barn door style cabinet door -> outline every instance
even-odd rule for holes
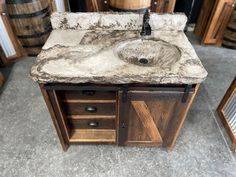
[[[129,91],[127,94],[127,101],[120,101],[121,106],[120,115],[120,129],[119,133],[120,137],[119,142],[120,145],[130,145],[153,146],[164,146],[171,149],[174,143],[178,133],[178,129],[180,125],[184,118],[183,114],[187,107],[189,100],[188,98],[184,98],[184,91]],[[188,95],[190,99],[193,93],[192,91]],[[120,98],[124,98],[121,95]]]
[[[200,85],[159,86],[132,86],[120,85],[116,86],[110,85],[105,86],[99,85],[85,85],[81,86],[75,85],[47,85],[40,85],[46,102],[52,117],[56,129],[64,150],[66,150],[71,144],[84,143],[101,143],[116,144],[122,146],[161,146],[171,150],[174,145],[191,104]]]
[[[202,6],[196,26],[195,31],[196,36],[200,38],[201,42],[201,44],[212,44],[220,46],[222,42],[223,34],[227,24],[233,11],[235,6],[236,0],[216,0],[218,1],[210,0],[204,0]]]

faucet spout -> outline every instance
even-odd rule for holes
[[[150,13],[149,9],[147,9],[143,17],[143,21],[142,30],[140,33],[141,36],[150,36],[151,34],[151,27],[149,23],[150,17]]]

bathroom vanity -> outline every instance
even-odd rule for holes
[[[187,18],[181,14],[172,15],[168,14],[161,15],[155,14],[150,14],[150,24],[152,31],[150,36],[140,36],[144,15],[128,13],[54,13],[51,18],[53,30],[37,59],[37,63],[31,68],[31,76],[34,81],[38,82],[49,110],[63,148],[65,152],[71,144],[99,143],[134,146],[161,146],[171,150],[175,143],[201,82],[205,80],[207,73],[183,31]]]

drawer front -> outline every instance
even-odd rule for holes
[[[116,92],[112,91],[100,91],[88,90],[84,90],[82,91],[60,91],[60,96],[62,100],[70,102],[72,99],[72,101],[75,100],[116,100]]]
[[[77,120],[69,119],[69,122],[72,128],[75,129],[115,129],[115,119],[83,119]]]
[[[65,103],[65,111],[67,115],[115,115],[116,113],[116,103]]]

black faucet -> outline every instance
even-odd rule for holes
[[[150,17],[149,9],[147,9],[144,14],[143,17],[143,21],[142,30],[140,34],[142,36],[146,36],[151,35],[151,27],[149,23]]]

